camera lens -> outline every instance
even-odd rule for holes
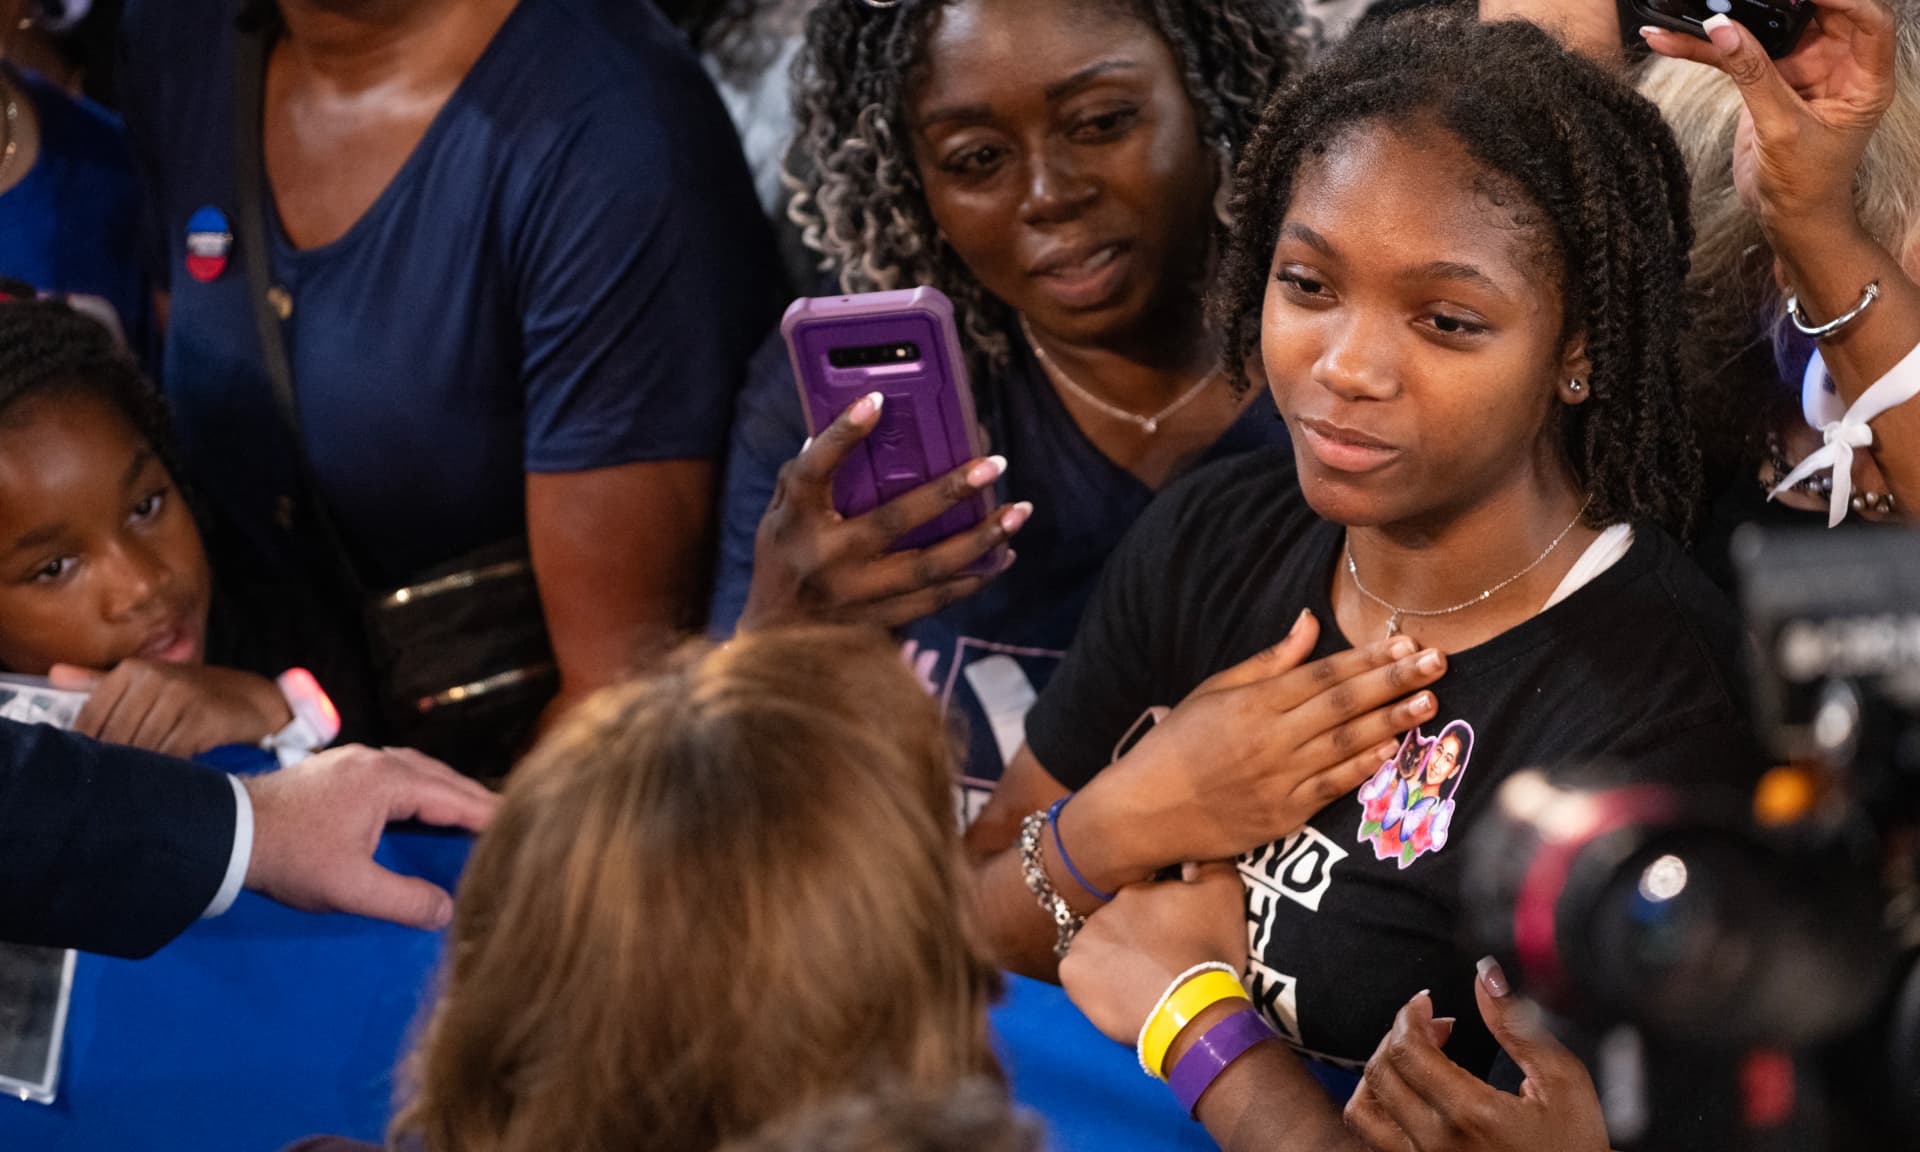
[[[1832,895],[1860,890],[1857,879],[1837,857],[1789,859],[1734,831],[1712,827],[1673,828],[1649,836],[1626,858],[1585,860],[1575,870],[1595,869],[1572,880],[1559,919],[1575,981],[1602,1015],[1635,1021],[1656,1034],[1732,1043],[1761,1041],[1814,1042],[1831,1037],[1869,1010],[1880,980],[1873,905]]]
[[[1591,960],[1592,990],[1614,1010],[1650,1024],[1670,1026],[1702,1010],[1736,1003],[1749,979],[1755,948],[1749,936],[1755,924],[1738,896],[1739,882],[1751,874],[1751,862],[1744,858],[1743,846],[1705,833],[1660,838],[1611,871],[1578,924],[1592,953],[1574,952]]]

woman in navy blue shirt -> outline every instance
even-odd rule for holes
[[[1020,719],[1067,646],[1105,558],[1161,486],[1204,459],[1286,439],[1267,401],[1226,389],[1199,301],[1228,222],[1223,209],[1232,159],[1266,94],[1288,76],[1306,40],[1295,6],[1240,1],[1202,6],[1113,2],[1111,19],[1088,20],[1061,6],[982,0],[951,4],[908,2],[884,11],[853,2],[820,5],[810,17],[796,98],[805,181],[793,214],[848,293],[931,283],[951,297],[972,367],[976,404],[994,454],[854,522],[834,515],[828,494],[833,465],[872,424],[873,414],[856,409],[796,460],[806,431],[791,373],[776,338],[757,357],[735,426],[724,498],[722,567],[714,614],[716,631],[793,619],[863,620],[901,629],[925,685],[971,718],[970,805],[977,805],[1020,740]],[[980,529],[883,568],[875,563],[892,537],[990,483],[1002,504]],[[1020,557],[995,579],[954,575],[1018,530]]]
[[[308,460],[364,584],[390,590],[481,549],[526,536],[566,701],[627,673],[639,653],[703,613],[716,467],[744,361],[776,306],[777,263],[730,125],[696,59],[649,5],[588,0],[413,0],[369,6],[282,0],[249,13],[272,29],[261,110],[265,229]],[[170,304],[164,377],[190,473],[225,527],[219,567],[234,578],[298,591],[316,582],[281,512],[298,482],[263,360],[245,276],[234,175],[234,5],[226,0],[135,1],[126,12],[123,87]]]

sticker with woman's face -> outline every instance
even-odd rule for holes
[[[1465,773],[1473,747],[1474,733],[1469,723],[1457,719],[1446,724],[1435,737],[1424,737],[1419,726],[1408,732],[1399,749],[1358,792],[1364,809],[1357,839],[1372,846],[1379,860],[1394,859],[1402,870],[1427,852],[1437,852],[1446,844],[1455,807],[1454,795]]]

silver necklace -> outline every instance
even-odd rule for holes
[[[1369,590],[1361,581],[1349,544],[1342,544],[1347,570],[1357,590],[1364,596],[1388,610],[1390,614],[1384,635],[1391,637],[1400,631],[1400,622],[1403,617],[1438,617],[1458,612],[1483,602],[1530,573],[1548,558],[1581,521],[1592,501],[1591,493],[1574,518],[1533,561],[1514,574],[1465,601],[1450,607],[1434,610],[1406,609],[1395,605]]]
[[[1083,401],[1111,417],[1138,426],[1146,436],[1155,434],[1164,421],[1200,395],[1219,373],[1212,372],[1203,377],[1184,393],[1158,412],[1150,416],[1144,416],[1112,404],[1082,386],[1048,355],[1036,339],[1025,317],[1020,315],[1019,323],[1026,340],[1044,369],[1056,380]]]

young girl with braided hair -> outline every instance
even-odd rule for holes
[[[1226,1147],[1356,1147],[1310,1070],[1345,1092],[1410,998],[1452,1021],[1444,1053],[1471,1078],[1496,1074],[1497,1037],[1465,1001],[1477,965],[1458,937],[1462,859],[1505,780],[1529,768],[1610,758],[1703,795],[1748,787],[1759,759],[1737,685],[1742,633],[1736,614],[1681,550],[1700,510],[1701,483],[1679,354],[1690,228],[1682,160],[1654,107],[1535,27],[1423,12],[1363,28],[1269,106],[1237,172],[1234,233],[1212,301],[1230,365],[1258,360],[1295,452],[1261,451],[1197,472],[1160,499],[1113,558],[1068,658],[1026,720],[1027,741],[974,830],[977,901],[1003,964],[1059,976],[1095,1023],[1140,1051]],[[1419,805],[1366,804],[1360,787],[1407,750],[1433,745],[1449,811],[1442,836]],[[1219,998],[1187,1001],[1170,1028],[1141,1030],[1200,963],[1224,965]],[[1202,864],[1202,882],[1151,884],[1163,868]]]
[[[310,727],[338,729],[310,675],[282,677],[207,664],[213,580],[198,524],[180,489],[163,402],[103,324],[57,300],[39,300],[22,285],[0,286],[0,671],[51,678],[56,687],[91,692],[74,725],[84,735],[185,757],[223,746],[324,739],[295,723],[295,705],[309,712]],[[248,757],[232,767],[271,766]]]

